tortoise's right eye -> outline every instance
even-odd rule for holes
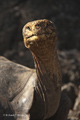
[[[30,31],[31,30],[29,26],[27,27],[25,28]]]

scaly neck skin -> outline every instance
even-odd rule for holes
[[[60,83],[61,85],[60,81],[55,81],[54,78],[55,77],[57,76],[58,78],[58,72],[60,75],[61,76],[60,70],[61,72],[60,67],[60,65],[58,60],[56,48],[55,45],[56,47],[56,42],[49,42],[45,44],[44,43],[40,43],[42,44],[40,45],[36,47],[35,46],[34,53],[32,52],[35,64],[36,72],[37,70],[37,75],[38,79],[40,79],[44,85],[45,83],[47,88],[48,84],[47,86],[46,81],[47,83],[51,81],[51,80],[55,82],[54,84],[58,84],[56,85],[57,87],[59,84],[59,88],[61,86]]]
[[[51,117],[55,112],[59,104],[60,96],[61,89],[60,91],[61,85],[61,72],[59,62],[57,57],[56,46],[55,48],[56,44],[56,43],[51,43],[46,44],[42,44],[36,47],[34,47],[35,49],[33,54],[32,52],[35,64],[35,66],[37,74],[38,79],[36,80],[38,81],[37,84],[36,90],[38,90],[41,97],[44,102],[45,114],[45,118]]]

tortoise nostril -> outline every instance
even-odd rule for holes
[[[27,27],[25,28],[30,31],[31,30],[29,26]]]
[[[36,27],[34,28],[39,29],[40,27],[40,25],[38,24],[34,26]]]

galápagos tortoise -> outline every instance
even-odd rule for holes
[[[30,50],[33,56],[35,65],[35,69],[31,69],[21,65],[15,63],[10,61],[3,57],[0,57],[0,107],[1,105],[0,110],[1,112],[1,108],[8,109],[6,108],[10,107],[14,114],[15,119],[18,120],[44,120],[49,118],[53,116],[56,112],[59,106],[61,94],[61,83],[62,77],[60,65],[57,55],[56,44],[57,40],[56,29],[54,25],[51,21],[44,19],[42,20],[38,20],[31,22],[28,23],[24,26],[23,31],[24,43],[26,47]]]

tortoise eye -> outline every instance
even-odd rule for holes
[[[50,26],[50,24],[48,22],[46,25],[46,28]]]
[[[54,26],[53,25],[52,23],[47,23],[46,26],[46,28],[50,26]]]
[[[27,27],[25,28],[30,31],[31,30],[29,26]]]

